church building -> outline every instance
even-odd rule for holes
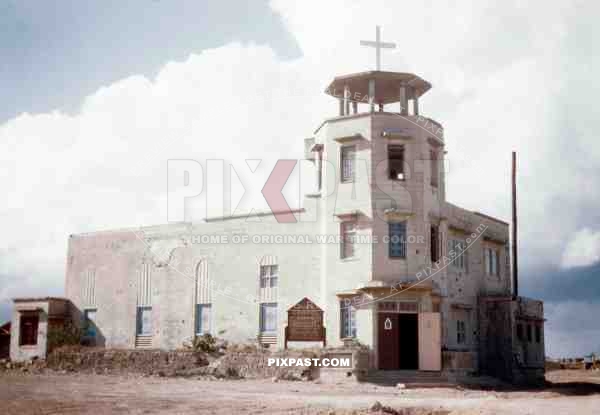
[[[322,122],[311,137],[304,140],[306,158],[314,164],[316,191],[305,195],[302,208],[285,212],[268,212],[206,219],[200,223],[179,223],[73,235],[69,237],[64,299],[16,299],[12,323],[11,358],[17,360],[37,355],[44,357],[49,311],[56,308],[64,319],[66,301],[71,319],[84,328],[88,343],[111,348],[149,348],[176,349],[204,332],[234,342],[250,342],[274,349],[305,346],[301,342],[286,341],[289,308],[306,298],[322,311],[326,347],[341,347],[358,342],[369,349],[369,370],[403,370],[481,372],[509,379],[542,375],[545,360],[543,302],[513,295],[508,222],[447,202],[444,162],[446,137],[440,123],[420,113],[419,103],[432,86],[416,74],[375,70],[335,77],[324,92],[332,97],[337,115]],[[377,37],[375,48],[386,47]]]

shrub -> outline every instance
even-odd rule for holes
[[[207,333],[200,336],[195,337],[192,343],[191,349],[195,352],[199,352],[212,353],[217,351],[216,339],[212,335]]]
[[[72,345],[80,345],[83,335],[82,330],[69,321],[67,321],[62,325],[49,329],[47,338],[48,350],[49,352],[58,347]]]

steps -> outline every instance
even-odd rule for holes
[[[362,382],[372,383],[384,386],[395,386],[399,383],[405,384],[407,388],[440,387],[447,387],[452,385],[452,384],[445,375],[440,372],[431,372],[408,370],[373,370],[368,372]]]

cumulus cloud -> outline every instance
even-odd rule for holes
[[[296,158],[303,153],[303,139],[311,129],[311,112],[324,113],[315,97],[320,88],[310,83],[294,63],[281,62],[269,47],[254,45],[230,44],[219,48],[192,55],[184,62],[170,62],[152,79],[137,74],[102,88],[85,99],[77,115],[68,115],[58,111],[46,114],[24,114],[0,126],[0,164],[5,172],[0,178],[0,187],[8,193],[1,209],[0,268],[4,276],[0,285],[0,302],[16,295],[42,293],[62,284],[68,234],[111,228],[166,223],[167,159],[194,159],[204,164],[207,159],[224,159],[224,180],[215,185],[230,187],[230,162],[249,193],[237,208],[266,208],[260,189],[278,158]],[[205,199],[199,198],[188,205],[186,220],[199,220],[211,213]],[[286,195],[291,206],[297,206],[300,202],[297,190],[292,188]],[[251,175],[245,159],[263,159],[258,169]],[[236,209],[224,200],[225,213]],[[205,186],[213,179],[204,175]]]
[[[562,267],[566,268],[587,266],[592,265],[600,261],[600,232],[595,232],[588,228],[584,228],[572,235],[566,246],[562,256]]]

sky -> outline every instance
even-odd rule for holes
[[[443,123],[447,154],[447,197],[450,202],[508,220],[510,216],[510,153],[517,150],[519,169],[519,257],[521,294],[545,300],[547,355],[572,356],[600,350],[600,327],[595,318],[600,312],[600,140],[600,107],[594,101],[600,94],[600,84],[594,76],[600,69],[600,55],[597,50],[599,3],[591,1],[575,1],[562,4],[537,1],[465,2],[450,6],[440,2],[376,1],[212,1],[44,2],[4,0],[0,7],[0,188],[6,196],[0,212],[0,320],[9,319],[10,299],[22,295],[62,294],[68,234],[166,222],[166,159],[228,159],[241,170],[245,159],[264,159],[257,174],[265,176],[277,159],[300,157],[304,141],[324,118],[336,115],[337,103],[322,92],[334,76],[373,69],[373,51],[358,45],[361,39],[374,39],[374,25],[381,25],[383,40],[397,43],[398,49],[383,52],[383,70],[416,73],[434,86],[420,101],[421,113]],[[203,219],[209,209],[199,202],[189,220]],[[301,199],[291,190],[285,193],[290,205],[298,205]]]

